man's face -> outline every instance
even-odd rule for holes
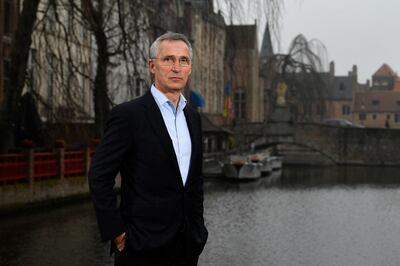
[[[191,71],[191,63],[189,55],[189,49],[183,41],[177,40],[176,41],[164,40],[160,44],[157,58],[149,60],[149,69],[154,75],[155,85],[162,93],[169,93],[180,92],[185,86]]]

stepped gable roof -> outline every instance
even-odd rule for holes
[[[372,113],[387,112],[400,112],[400,91],[369,91],[367,92],[360,92],[355,94],[354,99],[354,112],[361,112],[363,111],[369,113],[374,112]],[[372,103],[377,101],[380,103],[376,105]]]
[[[373,77],[390,77],[397,76],[397,75],[392,69],[389,65],[385,64],[383,64],[373,75]]]
[[[332,94],[333,99],[338,100],[351,100],[353,96],[353,84],[352,77],[346,76],[335,76],[334,79],[334,90]]]

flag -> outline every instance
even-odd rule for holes
[[[232,94],[232,82],[230,81],[228,81],[224,88],[224,102],[223,117],[225,117],[229,119],[233,119],[234,117],[234,112]]]

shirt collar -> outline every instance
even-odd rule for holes
[[[169,106],[173,109],[175,109],[171,101],[167,98],[165,94],[163,94],[158,88],[157,89],[153,83],[151,87],[151,92],[156,102],[160,109],[161,109],[162,106]],[[187,103],[187,101],[185,97],[184,97],[182,93],[180,93],[179,101],[178,106],[178,112],[183,111]],[[173,110],[174,112],[175,114],[175,110]]]

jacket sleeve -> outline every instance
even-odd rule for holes
[[[129,124],[130,122],[127,116],[126,108],[121,108],[121,106],[116,106],[110,113],[101,143],[96,149],[89,173],[88,179],[90,191],[96,214],[102,240],[111,240],[126,231],[117,203],[117,198],[114,190],[115,178],[120,169],[121,163],[132,141],[132,133]]]

